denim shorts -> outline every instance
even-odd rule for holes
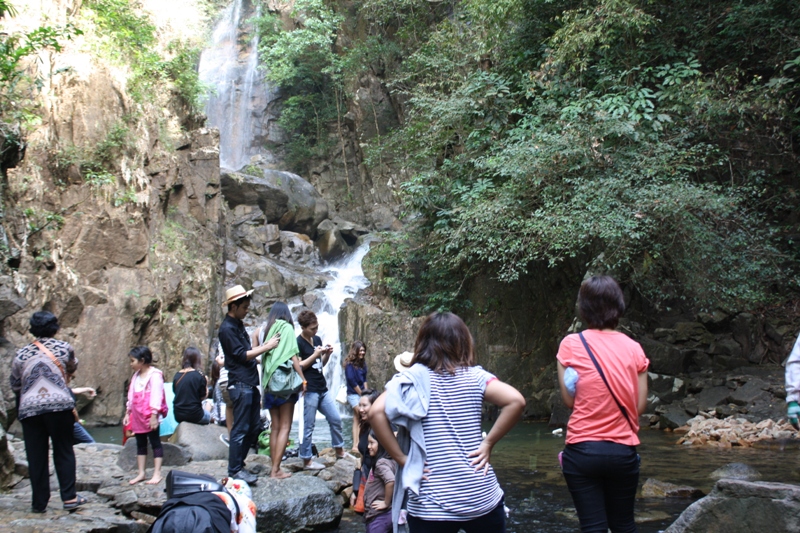
[[[360,395],[356,394],[347,394],[347,402],[351,408],[355,409],[358,405],[360,400]]]

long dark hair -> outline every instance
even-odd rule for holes
[[[271,328],[277,320],[281,319],[287,322],[294,327],[294,323],[291,312],[287,304],[283,302],[276,302],[272,307],[268,315],[263,333],[265,339]]]
[[[182,369],[192,368],[196,370],[201,370],[201,361],[202,355],[200,351],[195,346],[190,346],[185,349],[183,353],[182,364]]]
[[[361,340],[355,340],[352,344],[348,353],[344,361],[344,366],[350,364],[356,367],[363,368],[365,364],[365,359],[358,359],[358,353],[362,347],[366,352],[366,345]]]
[[[366,396],[369,400],[371,405],[375,402],[379,396],[379,391],[372,389],[363,389],[360,396],[362,397]],[[371,426],[368,418],[365,420],[359,420],[359,434],[363,434],[364,432],[371,431]]]
[[[373,430],[370,429],[369,436],[377,442],[378,442],[378,447],[376,455],[374,457],[370,456],[372,461],[371,469],[377,464],[379,459],[386,458],[392,460],[391,456],[385,449],[381,443],[378,439]]]
[[[474,346],[472,335],[463,320],[455,314],[448,312],[442,313],[436,312],[427,317],[421,326],[415,342],[414,353],[409,366],[419,362],[437,373],[447,372],[452,374],[460,367],[470,367],[475,365]]]

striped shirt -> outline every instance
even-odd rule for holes
[[[502,499],[503,494],[492,467],[484,477],[483,471],[475,472],[468,454],[476,450],[482,442],[481,423],[482,402],[487,382],[497,378],[478,366],[465,368],[459,368],[453,376],[447,373],[438,374],[430,370],[431,391],[427,415],[422,421],[426,447],[427,479],[421,482],[419,496],[409,490],[408,513],[412,516],[426,520],[466,521],[485,515],[494,509]]]

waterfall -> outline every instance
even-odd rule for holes
[[[239,170],[249,164],[253,156],[260,156],[269,163],[273,160],[265,145],[272,140],[269,127],[274,118],[271,114],[271,102],[277,98],[276,91],[267,84],[258,68],[258,36],[248,24],[248,18],[257,14],[249,0],[234,0],[224,11],[213,32],[211,42],[201,55],[199,65],[199,78],[212,90],[206,105],[207,124],[220,130],[220,166],[232,170]]]
[[[353,298],[358,291],[369,286],[370,282],[364,275],[361,263],[369,248],[368,239],[352,253],[332,265],[326,271],[334,277],[321,292],[320,298],[324,301],[323,310],[317,314],[319,326],[318,334],[324,343],[331,344],[334,349],[329,361],[324,370],[324,374],[330,391],[336,395],[341,385],[345,383],[344,378],[342,344],[339,337],[339,329],[338,314],[346,298]],[[346,408],[347,414],[352,414],[352,409]],[[350,343],[356,339],[346,339]]]

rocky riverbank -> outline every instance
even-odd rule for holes
[[[47,513],[43,515],[30,513],[30,488],[23,441],[9,437],[15,460],[15,470],[10,490],[0,495],[0,532],[80,533],[144,533],[158,514],[166,498],[164,481],[156,485],[139,484],[132,486],[127,483],[134,473],[126,464],[124,447],[111,444],[82,444],[75,447],[77,466],[77,489],[90,502],[71,514],[61,508],[55,474],[51,473],[51,488],[53,492]],[[248,455],[245,468],[259,477],[258,484],[253,487],[253,500],[256,505],[259,531],[275,533],[332,529],[338,524],[351,492],[352,475],[357,460],[351,456],[337,461],[331,449],[322,451],[318,460],[326,467],[319,471],[303,471],[301,459],[293,458],[283,462],[283,468],[294,473],[290,479],[278,481],[268,478],[271,468],[269,456]],[[172,453],[174,460],[165,455],[164,475],[174,468],[189,472],[208,474],[220,479],[226,476],[227,461],[219,459],[185,462],[186,455]]]

